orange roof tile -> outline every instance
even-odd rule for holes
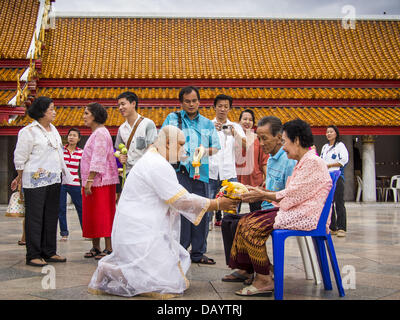
[[[213,99],[219,94],[231,95],[234,99],[369,99],[373,100],[400,99],[400,88],[199,88],[201,99]],[[178,99],[178,94],[181,88],[130,88],[126,87],[102,88],[79,88],[65,87],[63,88],[41,88],[37,91],[39,96],[47,96],[56,99],[114,99],[121,93],[125,91],[132,91],[136,93],[140,99]]]
[[[40,4],[38,0],[0,0],[0,5],[1,9],[0,14],[0,59],[25,59],[34,34],[35,27]]]
[[[191,18],[56,18],[56,28],[48,30],[45,41],[47,47],[43,53],[42,77],[49,78],[126,79],[400,79],[400,21],[389,21],[357,20],[355,29],[344,29],[340,20],[227,19]]]
[[[279,117],[284,122],[299,118],[305,120],[313,127],[320,127],[327,126],[333,123],[340,127],[351,126],[400,126],[400,107],[297,107],[258,107],[253,109],[255,113],[256,119],[269,115],[273,115]],[[85,126],[82,119],[84,107],[60,107],[56,109],[57,115],[53,125],[57,126]],[[160,127],[168,114],[180,109],[179,107],[151,107],[140,109],[140,114],[153,120],[158,127]],[[105,126],[118,126],[124,122],[124,118],[120,114],[119,109],[112,107],[106,107],[109,116]],[[27,115],[23,116],[18,116],[11,124],[4,124],[7,126],[24,126],[33,120]],[[215,116],[214,108],[200,107],[200,114],[212,120]],[[244,108],[233,108],[229,114],[230,121],[238,121],[240,113]]]
[[[16,95],[16,90],[0,90],[0,105],[7,105],[10,100]]]
[[[25,71],[25,68],[0,68],[0,81],[17,81],[18,75],[20,78]]]

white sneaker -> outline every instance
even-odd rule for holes
[[[343,230],[338,230],[336,236],[339,237],[346,237],[346,232]]]

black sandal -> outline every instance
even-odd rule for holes
[[[99,260],[105,256],[110,254],[113,252],[109,250],[104,249],[106,250],[103,250],[103,252],[98,252],[100,253],[95,256],[95,260]]]
[[[194,261],[192,262],[202,264],[213,265],[217,263],[212,259],[207,257],[208,256],[203,255],[201,259],[198,261]]]
[[[87,258],[92,258],[102,253],[101,252],[99,249],[93,247],[89,252],[85,253],[84,257]]]

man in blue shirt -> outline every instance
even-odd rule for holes
[[[292,174],[293,169],[296,164],[296,160],[288,159],[287,155],[282,146],[282,124],[279,118],[272,116],[268,116],[259,120],[257,130],[257,136],[260,142],[263,152],[270,155],[267,164],[266,185],[264,189],[274,191],[279,191],[285,188],[287,178]],[[230,253],[238,222],[242,215],[226,215],[222,221],[222,231],[226,260],[226,264],[229,264]],[[242,281],[251,276],[242,271],[244,270],[240,270],[226,276],[221,280],[226,282]],[[265,201],[261,204],[262,210],[269,210],[275,208],[272,203]],[[247,198],[245,202],[254,202],[263,200],[262,196],[258,199],[256,194],[253,199]],[[243,194],[242,198],[246,197]]]
[[[168,114],[162,126],[171,125],[179,127],[184,132],[186,140],[185,147],[185,151],[188,156],[186,160],[181,162],[176,165],[177,176],[179,183],[185,187],[189,193],[193,193],[205,197],[209,197],[208,193],[209,173],[209,164],[208,157],[218,152],[220,147],[218,134],[212,121],[199,114],[200,95],[197,88],[189,86],[181,89],[179,96],[179,100],[181,104],[182,110]],[[207,264],[215,264],[214,260],[204,255],[207,247],[208,216],[206,213],[198,226],[195,226],[188,220],[181,215],[181,233],[180,242],[183,247],[187,249],[191,244],[191,259],[193,262]],[[194,179],[195,168],[192,165],[193,157],[200,149],[200,145],[205,148],[204,155],[201,160],[201,165],[199,168],[200,178]]]

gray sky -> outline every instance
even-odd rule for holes
[[[311,17],[315,18],[334,17],[341,17],[345,16],[346,12],[342,12],[343,6],[350,5],[354,7],[356,16],[380,16],[385,17],[384,12],[387,18],[391,17],[400,16],[400,0],[282,0],[278,1],[274,0],[57,0],[53,5],[53,9],[56,14],[73,14],[78,12],[95,14],[110,15],[148,16],[211,17],[280,17],[284,18],[295,17]]]

